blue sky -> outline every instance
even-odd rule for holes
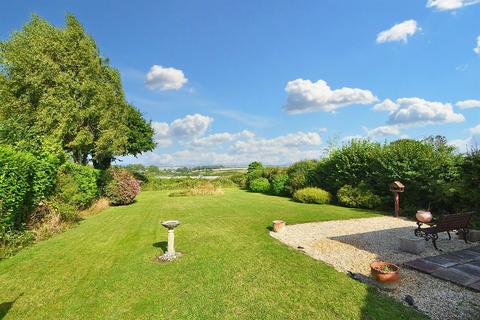
[[[330,140],[340,144],[354,136],[383,142],[403,137],[420,138],[430,135],[445,135],[462,150],[480,135],[480,0],[327,1],[83,1],[21,1],[0,3],[0,38],[5,39],[27,21],[32,13],[36,13],[58,26],[63,26],[66,12],[74,14],[96,41],[102,55],[109,57],[112,65],[120,70],[127,99],[142,111],[146,118],[152,120],[159,148],[136,159],[126,158],[125,163],[140,162],[165,166],[170,165],[228,164],[243,165],[256,159],[271,164],[286,164],[303,159],[321,157]]]

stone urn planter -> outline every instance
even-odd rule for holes
[[[380,261],[375,261],[370,264],[372,278],[373,277],[382,289],[393,290],[397,288],[400,278],[400,268],[396,265],[392,263]]]
[[[424,223],[428,223],[432,221],[433,217],[430,211],[420,210],[419,209],[416,213],[416,217],[417,221]]]
[[[279,220],[274,220],[272,223],[272,228],[274,232],[279,232],[283,231],[286,225],[285,221]]]

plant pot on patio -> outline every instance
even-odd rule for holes
[[[274,232],[279,232],[283,231],[286,225],[286,223],[284,221],[280,220],[274,220],[272,223],[272,228]]]
[[[370,264],[372,278],[374,278],[382,289],[393,290],[397,288],[400,278],[400,268],[396,265],[392,263],[380,261],[375,261]]]

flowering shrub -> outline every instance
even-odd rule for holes
[[[104,190],[105,196],[110,200],[111,205],[126,205],[134,202],[135,197],[140,191],[140,184],[138,180],[127,170],[122,168],[111,168],[106,171],[106,174]]]

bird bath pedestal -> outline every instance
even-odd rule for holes
[[[168,229],[168,239],[167,252],[160,256],[158,258],[159,261],[171,261],[175,259],[181,255],[181,253],[175,251],[174,244],[174,229],[178,226],[180,225],[180,221],[176,220],[168,220],[170,221],[165,221],[161,222],[162,226],[163,226]]]

